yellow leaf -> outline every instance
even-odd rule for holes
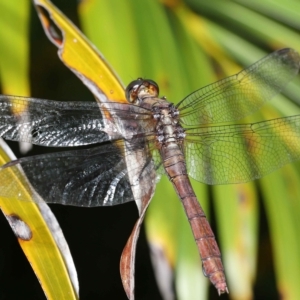
[[[23,201],[19,201],[17,193],[15,198],[0,198],[0,206],[11,226],[26,256],[39,280],[48,299],[78,299],[78,288],[76,271],[72,264],[67,264],[66,260],[70,259],[70,255],[69,250],[66,244],[61,245],[64,249],[64,253],[60,249],[57,238],[64,238],[60,232],[58,223],[47,205],[42,203],[38,205],[32,202],[31,189],[26,182],[24,177],[24,181],[18,182],[18,186],[15,190],[21,192]],[[10,157],[6,152],[10,151],[7,145],[1,139],[0,150],[0,166],[14,158],[10,152]],[[0,180],[10,182],[15,175],[13,171],[6,171],[10,169],[6,169],[0,171]],[[52,229],[55,227],[59,229],[55,233]],[[73,275],[73,285],[70,279]],[[47,221],[43,218],[47,216]]]
[[[75,73],[97,98],[100,101],[106,101],[111,100],[125,103],[124,90],[123,86],[108,64],[103,58],[101,54],[90,43],[82,33],[49,1],[43,0],[34,0],[36,8],[45,31],[48,37],[59,50],[58,51],[59,57],[68,68]]]

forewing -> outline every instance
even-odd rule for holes
[[[231,76],[200,89],[190,94],[177,105],[180,110],[181,120],[185,125],[198,126],[202,124],[206,124],[235,121],[240,120],[259,109],[263,104],[282,91],[285,86],[298,74],[300,66],[300,56],[294,49],[282,49],[272,53],[245,69],[235,75]]]
[[[286,164],[300,159],[300,115],[270,120],[251,124],[239,125],[218,126],[204,127],[187,130],[187,136],[185,142],[185,150],[188,172],[190,176],[199,181],[208,184],[228,184],[245,182],[259,178],[277,169]]]
[[[23,158],[9,163],[0,168],[0,195],[8,198],[17,195],[21,201],[24,191],[15,191],[16,185],[8,174],[13,171],[16,174],[15,181],[23,180],[21,176],[24,170],[28,179],[25,185],[32,185],[38,194],[48,203],[57,203],[61,204],[87,207],[102,206],[108,206],[125,203],[125,202],[135,200],[133,196],[130,182],[128,176],[128,172],[133,170],[139,166],[133,164],[127,168],[121,149],[123,142],[108,143],[89,149],[67,151],[31,157]],[[150,158],[134,184],[138,184],[140,178],[146,178],[152,171],[152,162]],[[126,152],[130,155],[130,149]],[[39,199],[33,195],[33,199]]]
[[[153,129],[151,121],[151,116],[147,110],[134,105],[117,103],[99,104],[95,102],[65,102],[21,97],[0,95],[0,136],[9,140],[28,142],[39,145],[56,147],[79,146],[98,143],[110,140],[119,139],[127,135],[133,134],[125,128],[121,133],[116,123],[116,119],[129,125],[131,119],[140,120],[139,132],[135,131],[134,134],[141,133],[145,130],[150,131]],[[110,117],[115,116],[114,120]]]

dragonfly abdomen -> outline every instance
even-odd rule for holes
[[[194,192],[187,174],[186,166],[180,144],[174,143],[169,143],[162,146],[160,150],[162,157],[165,170],[169,177],[183,205],[191,227],[203,264],[202,266],[204,275],[208,277],[220,294],[228,292],[224,270],[224,269],[221,259],[221,254],[212,230]]]
[[[197,200],[196,196],[188,196],[181,199],[183,205],[189,221],[194,237],[196,243],[201,257],[202,263],[202,267],[204,275],[209,278],[212,283],[216,288],[219,294],[228,292],[224,270],[221,258],[221,254],[214,235],[209,223],[202,208]]]

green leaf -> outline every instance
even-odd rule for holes
[[[300,270],[299,271],[300,258],[299,254],[300,250],[300,244],[299,235],[300,223],[299,219],[300,211],[300,195],[299,186],[300,182],[299,173],[299,164],[286,166],[281,170],[273,173],[260,181],[264,198],[264,203],[269,223],[274,255],[276,276],[279,292],[286,299],[298,299],[300,296],[299,282]]]
[[[28,29],[29,23],[30,1],[26,0],[22,0],[18,1],[1,1],[0,6],[0,37],[1,41],[0,54],[0,72],[2,91],[7,94],[29,95],[28,67],[29,45],[28,43],[29,35]]]

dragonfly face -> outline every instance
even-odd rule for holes
[[[142,210],[140,200],[146,197],[151,198],[155,190],[156,176],[162,171],[168,175],[183,204],[193,231],[203,262],[204,273],[208,276],[220,293],[228,291],[226,283],[219,249],[215,241],[214,236],[190,184],[188,175],[205,184],[241,183],[259,178],[288,163],[300,159],[300,115],[248,124],[226,125],[218,125],[218,123],[238,121],[257,110],[267,101],[280,92],[298,74],[300,66],[300,55],[292,49],[283,49],[272,53],[239,73],[193,92],[175,106],[164,98],[159,98],[158,84],[151,80],[137,79],[128,85],[125,94],[128,103],[106,102],[108,103],[62,102],[0,95],[0,136],[9,140],[30,142],[38,145],[56,147],[77,147],[85,145],[99,144],[87,150],[76,148],[75,150],[18,159],[0,167],[0,195],[8,198],[17,195],[22,199],[22,191],[19,191],[9,175],[12,170],[16,173],[15,180],[21,180],[24,171],[28,179],[27,184],[33,186],[35,190],[46,202],[89,207],[115,205],[134,200]],[[33,201],[39,201],[39,197],[34,194]]]
[[[152,80],[140,78],[134,81],[133,81],[128,85],[126,89],[125,94],[127,101],[136,105],[140,105],[139,101],[146,97],[158,97],[159,92],[159,88],[157,84],[157,83]]]

